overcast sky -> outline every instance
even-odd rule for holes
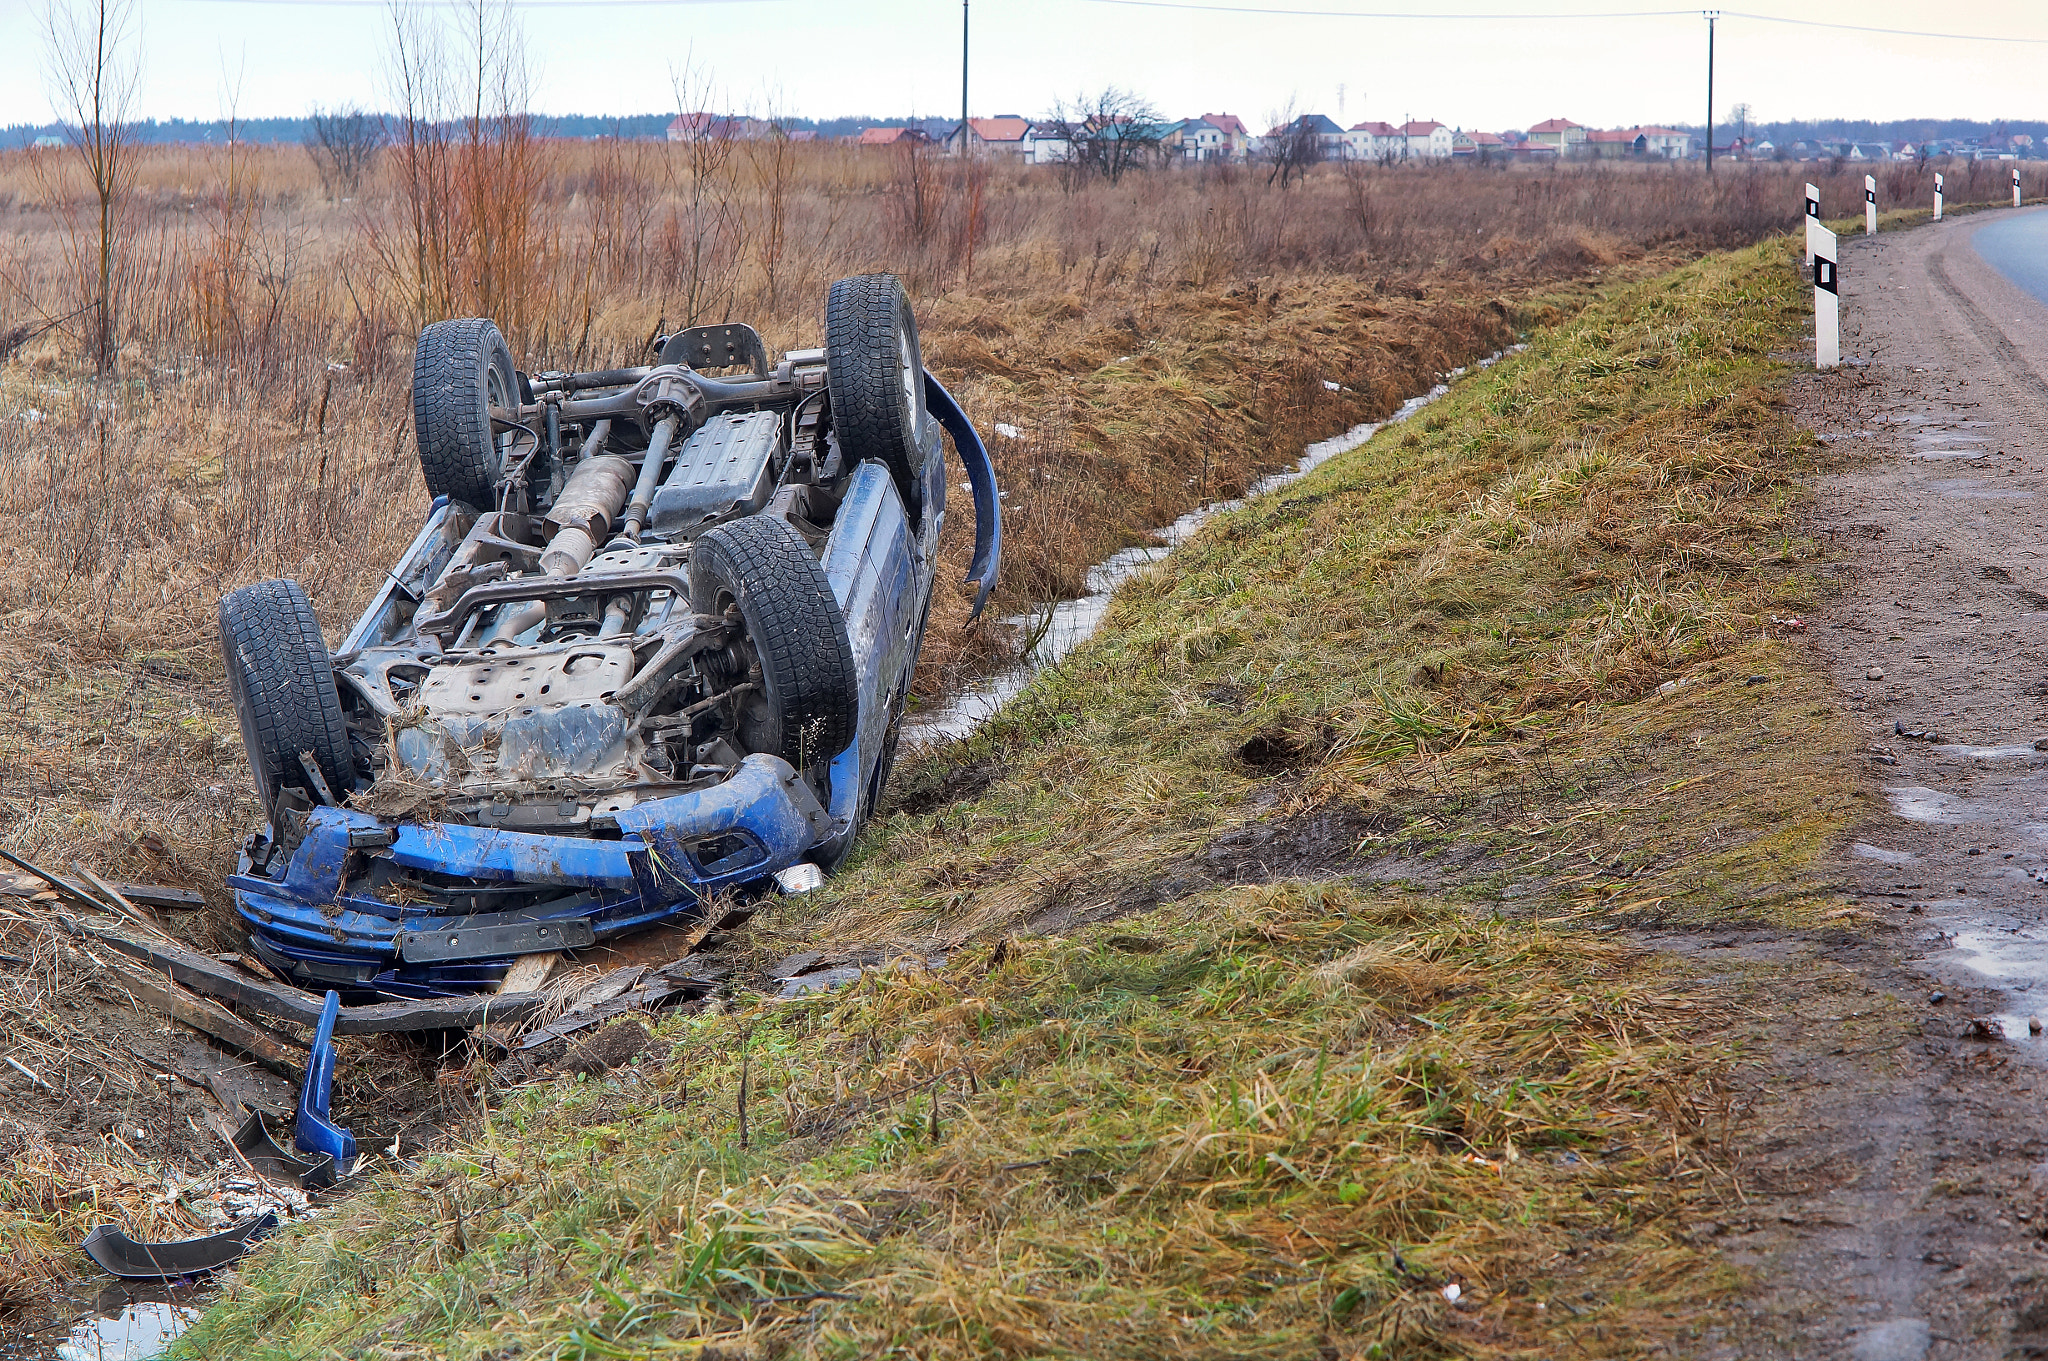
[[[1468,128],[1503,129],[1559,116],[1598,126],[1701,119],[1707,27],[1696,10],[1663,17],[1558,18],[1561,13],[1667,7],[1671,0],[1466,0],[1238,0],[1246,8],[1332,11],[1382,9],[1442,16],[1496,10],[1486,19],[1225,13],[1089,0],[974,0],[971,104],[974,115],[1043,113],[1057,99],[1115,84],[1148,96],[1167,116],[1234,111],[1258,129],[1287,104],[1352,122],[1425,117]],[[956,114],[959,108],[961,5],[955,0],[554,0],[518,9],[536,74],[534,108],[543,113],[629,114],[670,109],[669,70],[694,54],[738,110],[777,105],[794,116]],[[1759,15],[1999,36],[1995,43],[1845,33],[1724,15],[1717,30],[1716,115],[1744,100],[1761,120],[1812,117],[2048,117],[2048,7],[2035,0],[1747,0]],[[143,70],[138,115],[217,118],[238,70],[242,116],[300,115],[316,104],[385,107],[389,8],[312,0],[137,0]],[[0,123],[43,122],[53,117],[43,69],[42,0],[0,0]]]

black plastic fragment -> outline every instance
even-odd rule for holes
[[[296,1157],[277,1144],[270,1132],[263,1112],[253,1109],[233,1139],[234,1146],[255,1170],[266,1177],[290,1181],[306,1190],[319,1190],[331,1187],[337,1182],[333,1158],[323,1153],[310,1160]]]
[[[98,1265],[114,1276],[126,1279],[166,1279],[213,1271],[238,1259],[256,1239],[276,1226],[276,1214],[267,1212],[210,1237],[167,1243],[143,1243],[131,1238],[115,1225],[96,1226],[81,1243],[84,1251]]]

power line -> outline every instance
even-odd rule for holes
[[[1498,21],[1526,20],[1553,21],[1687,17],[1700,17],[1704,12],[1697,9],[1676,10],[1517,12],[1462,12],[1370,11],[1315,9],[1197,3],[1193,0],[1081,0],[1089,3],[1207,13],[1291,17],[1396,20]],[[1962,41],[2048,44],[2048,37],[2034,37],[1911,30],[1786,17],[1720,9],[1720,16],[1770,23],[1880,35]]]
[[[1257,16],[1408,21],[1568,21],[1702,17],[1702,9],[1676,9],[1616,11],[1476,12],[1360,11],[1198,3],[1194,0],[1078,0],[1083,3],[1186,12]],[[1801,27],[1876,35],[1955,41],[2048,45],[2048,37],[1914,30],[1796,18],[1722,9],[1721,17]],[[723,4],[788,3],[792,0],[488,0],[492,4],[514,9],[676,8]],[[189,4],[219,4],[282,7],[423,8],[468,8],[467,0],[181,0]]]
[[[1282,8],[1246,5],[1217,5],[1193,3],[1189,0],[1083,0],[1092,3],[1213,13],[1242,14],[1265,16],[1397,20],[1474,20],[1478,21],[1529,20],[1588,20],[1666,17],[1697,17],[1700,11],[1692,9],[1675,10],[1529,13],[1449,13],[1351,11]]]

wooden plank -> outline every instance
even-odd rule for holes
[[[82,876],[117,909],[120,914],[125,915],[146,931],[174,943],[177,939],[171,936],[152,919],[82,864],[74,859],[71,863],[73,869]]]
[[[116,969],[116,976],[137,999],[144,1001],[190,1027],[215,1038],[293,1081],[303,1080],[305,1063],[275,1037],[264,1033],[214,1003],[188,993],[170,983],[135,970]]]
[[[110,886],[131,902],[162,909],[177,910],[202,910],[206,904],[203,895],[191,890],[160,885],[122,883],[116,882]]]
[[[60,918],[60,923],[71,933],[94,939],[169,976],[186,987],[266,1017],[312,1027],[319,1022],[323,996],[293,987],[273,986],[241,975],[207,956],[173,943],[139,940],[87,926],[71,918]],[[435,1029],[466,1029],[492,1021],[518,1021],[541,1007],[545,999],[540,993],[520,993],[397,1001],[342,1008],[333,1033],[349,1035]]]
[[[562,953],[558,951],[525,955],[517,958],[496,990],[500,994],[536,991],[564,958]]]

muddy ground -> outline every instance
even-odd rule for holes
[[[2048,1008],[2048,622],[2048,555],[2041,530],[2048,492],[2048,310],[1980,255],[1973,238],[1987,229],[2048,235],[2048,215],[1981,215],[1843,244],[1843,369],[1795,385],[1797,416],[1845,456],[1844,469],[1822,485],[1813,528],[1830,542],[1842,594],[1809,628],[1812,652],[1862,736],[1874,817],[1840,863],[1840,888],[1863,909],[1860,925],[1822,935],[1733,932],[1663,942],[1737,972],[1749,961],[1788,967],[1801,983],[1790,1006],[1759,996],[1756,1033],[1770,1062],[1753,1076],[1748,1153],[1738,1179],[1745,1204],[1724,1223],[1696,1225],[1761,1285],[1697,1346],[1710,1357],[1854,1357],[1861,1361],[2048,1356],[2048,1123],[2041,1118],[2048,1040],[2033,1031]]]

